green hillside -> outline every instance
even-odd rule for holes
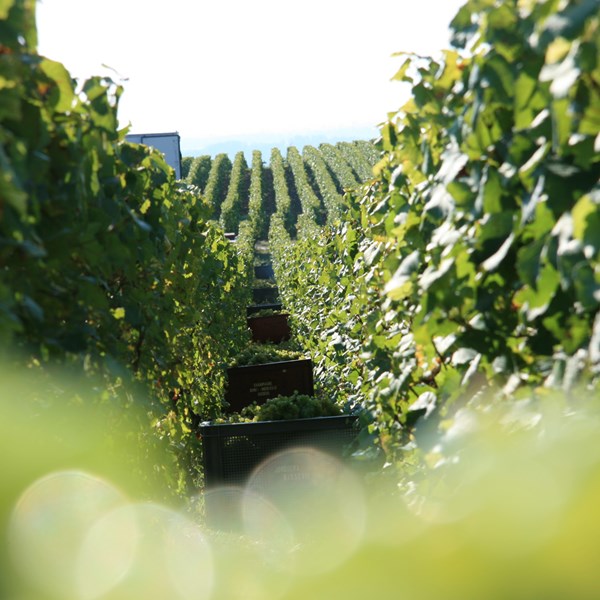
[[[302,148],[302,155],[295,145],[287,148],[286,158],[277,156],[278,149],[268,157],[263,157],[261,152],[256,149],[253,153],[254,158],[252,167],[248,166],[242,152],[236,154],[232,169],[222,166],[231,162],[225,154],[220,154],[213,158],[208,155],[182,158],[187,167],[184,171],[185,182],[197,186],[199,190],[214,206],[212,218],[220,221],[226,232],[237,233],[241,222],[249,218],[250,179],[251,175],[272,180],[273,169],[283,169],[286,179],[287,194],[292,194],[296,199],[287,216],[290,232],[294,231],[299,214],[307,210],[305,202],[311,202],[321,219],[333,220],[342,206],[342,196],[346,190],[354,189],[374,177],[373,168],[378,159],[378,150],[373,141],[360,140],[354,142],[324,143],[317,147],[307,145]],[[276,200],[271,184],[263,189],[261,201],[264,205],[264,218],[268,221],[275,210]],[[304,198],[304,206],[299,198]]]

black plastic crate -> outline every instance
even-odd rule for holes
[[[291,420],[228,424],[202,424],[200,428],[203,450],[205,484],[207,488],[218,486],[244,485],[253,470],[271,455],[293,447],[310,447],[342,459],[355,440],[358,432],[356,428],[357,417],[349,415]]]
[[[356,416],[345,415],[283,421],[272,421],[232,424],[204,424],[200,426],[200,435],[202,440],[205,484],[205,511],[206,523],[215,529],[240,533],[244,531],[244,501],[246,484],[250,485],[250,494],[273,500],[272,491],[279,489],[294,497],[299,485],[304,492],[304,485],[316,491],[323,482],[323,473],[320,467],[326,464],[325,474],[339,471],[334,461],[346,459],[353,449],[358,434]],[[285,456],[284,451],[291,452]]]
[[[256,279],[274,279],[274,271],[272,265],[259,265],[254,267],[254,273]]]
[[[253,288],[253,293],[252,297],[255,304],[273,304],[278,302],[279,298],[279,291],[277,287],[261,287],[257,288]]]

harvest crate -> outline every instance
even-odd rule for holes
[[[249,316],[247,319],[247,324],[252,333],[252,341],[260,343],[270,342],[277,343],[290,339],[291,335],[291,331],[288,319],[289,315],[285,313],[260,316]]]
[[[270,304],[277,303],[279,298],[279,291],[277,287],[260,287],[258,288],[253,288],[253,302],[257,304]]]
[[[291,395],[296,391],[301,394],[314,395],[313,370],[312,359],[299,359],[288,361],[282,361],[257,365],[230,367],[227,371],[228,383],[224,399],[228,402],[230,412],[239,411],[243,408],[255,402],[261,404],[270,398],[280,395]]]
[[[241,529],[241,510],[242,488],[258,466],[270,457],[290,448],[312,448],[341,460],[348,454],[357,437],[356,416],[343,415],[338,416],[303,419],[230,424],[201,424],[199,433],[202,441],[205,484],[206,489],[205,504],[207,521],[214,527],[227,530]],[[273,478],[278,479],[283,486],[311,476],[311,472],[303,473],[301,465],[290,465],[288,469],[281,468],[269,473],[269,483],[273,484]],[[253,478],[253,492],[261,493],[260,481]]]
[[[259,265],[254,267],[254,274],[256,279],[274,279],[274,271],[272,265]]]
[[[247,307],[247,315],[249,316],[258,312],[265,310],[282,311],[282,303],[274,303],[270,304],[252,305]]]

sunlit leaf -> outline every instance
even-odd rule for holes
[[[546,264],[541,270],[535,281],[535,285],[522,288],[515,296],[515,301],[526,315],[527,319],[531,321],[546,313],[549,306],[560,283],[560,275],[551,265]]]
[[[567,96],[574,85],[579,79],[581,72],[576,62],[575,57],[572,52],[568,56],[559,63],[549,64],[545,65],[540,74],[540,80],[544,82],[551,82],[550,87],[551,93],[557,98],[563,98]]]
[[[10,10],[15,3],[15,0],[0,0],[0,19],[5,19],[8,17]]]
[[[41,70],[53,81],[56,86],[57,91],[56,98],[54,101],[55,109],[60,112],[66,112],[72,107],[74,100],[74,93],[72,79],[66,68],[60,63],[46,58],[41,61],[40,66]]]
[[[420,263],[420,253],[415,251],[403,259],[390,281],[386,284],[384,289],[385,293],[394,299],[400,299],[410,294],[413,286],[411,280],[413,274],[418,270]]]

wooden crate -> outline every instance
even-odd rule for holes
[[[225,396],[230,412],[238,412],[243,408],[255,402],[261,404],[271,398],[281,395],[292,395],[296,390],[299,394],[314,395],[313,366],[311,359],[299,359],[288,361],[282,361],[257,365],[230,367],[227,371],[228,382]]]

